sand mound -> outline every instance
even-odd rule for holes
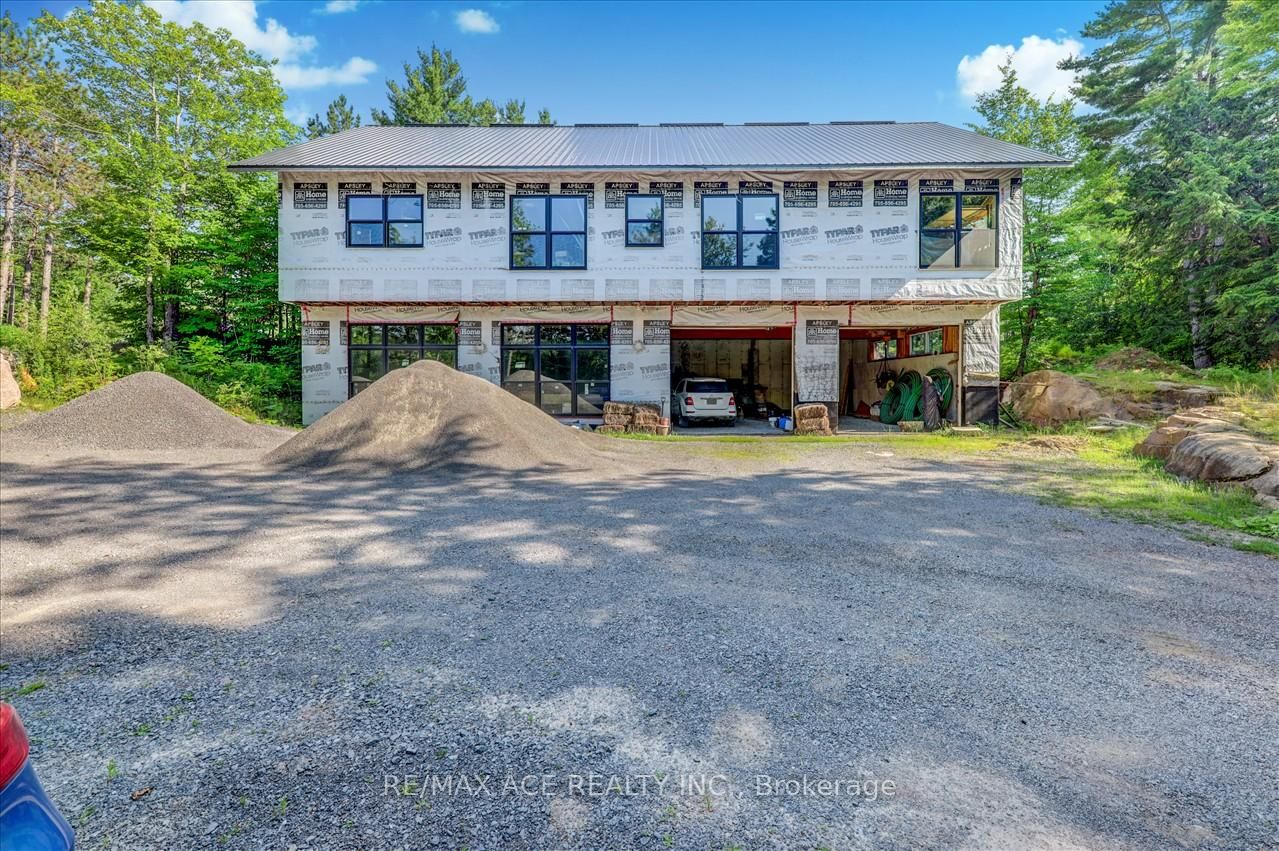
[[[264,448],[279,442],[280,433],[275,430],[249,424],[225,411],[182,383],[161,373],[141,372],[125,377],[6,430],[4,438],[32,444],[46,450],[178,450]]]
[[[267,455],[266,462],[294,468],[389,472],[455,468],[484,468],[494,470],[515,470],[544,467],[587,468],[595,462],[591,436],[565,425],[490,382],[460,372],[439,362],[424,360],[386,375]]]
[[[1126,347],[1115,351],[1096,361],[1095,368],[1101,370],[1125,370],[1142,369],[1163,372],[1173,372],[1182,371],[1182,367],[1167,360],[1147,349],[1140,347]]]

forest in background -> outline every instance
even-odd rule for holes
[[[16,355],[28,398],[45,405],[63,401],[128,372],[154,368],[175,376],[236,413],[287,424],[300,420],[298,310],[277,302],[275,175],[229,173],[226,164],[284,145],[357,126],[363,120],[342,96],[299,128],[284,117],[285,96],[266,61],[223,32],[166,22],[145,5],[98,0],[61,18],[45,15],[23,27],[0,17],[0,163],[4,211],[0,266],[0,345]],[[1010,378],[1041,367],[1072,369],[1118,346],[1141,346],[1194,369],[1253,370],[1279,362],[1279,49],[1279,3],[1256,0],[1193,2],[1130,0],[1109,5],[1082,33],[1103,46],[1067,63],[1080,77],[1071,100],[1039,102],[1006,67],[1001,88],[978,99],[979,132],[1073,158],[1073,168],[1030,170],[1025,174],[1025,299],[1003,309],[1003,372]],[[387,105],[368,116],[374,123],[525,123],[525,102],[473,99],[456,58],[434,45],[403,67],[403,80],[387,82]],[[540,109],[537,122],[553,123],[549,111]]]

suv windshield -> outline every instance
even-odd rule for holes
[[[686,386],[686,392],[693,393],[727,393],[728,389],[727,382],[720,380],[707,380],[705,381],[690,381]]]

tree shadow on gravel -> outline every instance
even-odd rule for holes
[[[766,468],[729,459],[712,475],[693,448],[631,466],[615,451],[575,469],[283,473],[248,462],[202,467],[92,458],[51,466],[3,465],[5,688],[47,684],[15,699],[35,732],[37,765],[64,810],[89,812],[81,835],[127,847],[247,847],[294,842],[332,848],[440,844],[497,847],[703,846],[801,844],[847,847],[1063,844],[1155,848],[1188,841],[1257,845],[1266,829],[1257,813],[1231,803],[1263,792],[1273,729],[1274,597],[1256,560],[1011,497],[959,465],[898,463],[853,454],[846,469]],[[383,776],[468,773],[556,775],[551,797],[384,795]],[[572,795],[562,784],[568,773],[726,776],[743,795]],[[754,776],[894,779],[905,794],[895,799],[752,794]],[[1189,795],[1194,784],[1232,790],[1234,795]],[[156,791],[138,803],[127,792],[150,784]]]

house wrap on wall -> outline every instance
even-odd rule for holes
[[[845,413],[865,412],[880,394],[873,378],[882,371],[947,367],[960,384],[949,415],[964,422],[995,421],[997,402],[999,306],[1022,296],[1022,168],[1066,166],[1069,161],[938,123],[845,122],[832,124],[492,126],[364,126],[233,164],[233,170],[279,172],[279,297],[303,310],[302,373],[304,421],[310,423],[389,370],[429,356],[501,385],[556,416],[590,418],[607,399],[669,403],[673,376],[710,375],[757,386],[775,407],[822,401]]]

